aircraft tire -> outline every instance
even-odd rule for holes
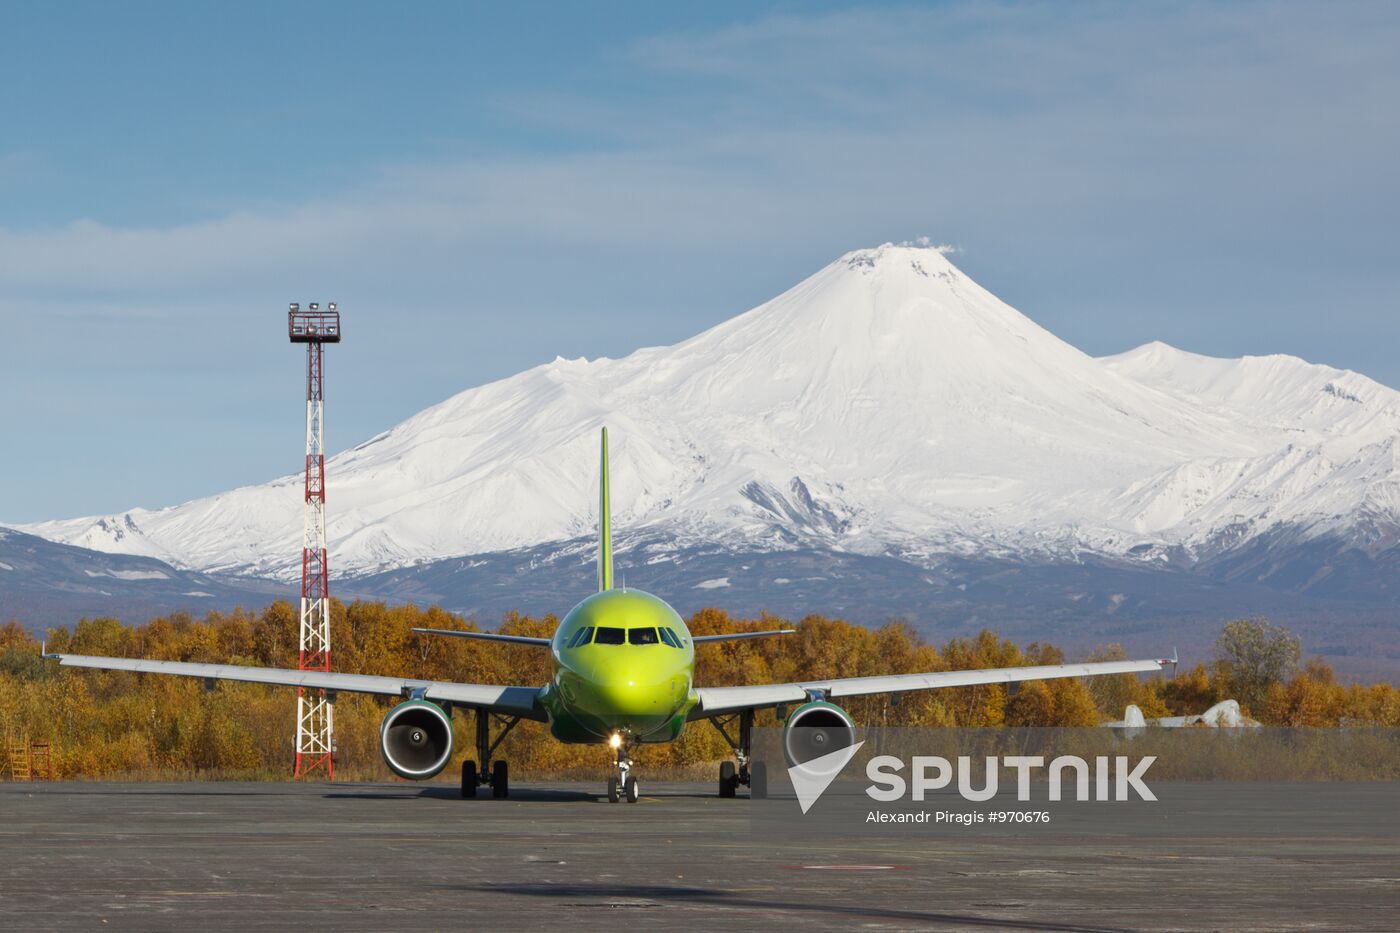
[[[731,761],[725,761],[720,764],[719,787],[719,797],[724,798],[732,798],[736,796],[738,781],[735,764]]]
[[[619,788],[619,782],[616,776],[608,778],[607,793],[609,802],[616,803],[620,801]]]
[[[467,760],[462,763],[461,786],[461,796],[465,799],[475,799],[477,795],[478,777],[475,761]]]
[[[629,803],[636,803],[639,798],[639,787],[636,778],[628,776],[625,785],[625,792],[626,798]]]
[[[766,763],[762,761],[755,761],[750,764],[750,799],[766,799],[768,795],[768,787]]]
[[[497,798],[507,798],[509,794],[508,763],[502,760],[493,762],[491,773],[491,784],[493,796]]]

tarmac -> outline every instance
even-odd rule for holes
[[[1087,838],[944,837],[929,833],[785,840],[751,827],[747,799],[719,799],[710,785],[672,783],[645,786],[639,803],[608,804],[600,786],[571,783],[517,784],[508,799],[463,800],[450,785],[237,783],[126,784],[60,783],[0,784],[0,930],[531,930],[780,928],[967,931],[1400,930],[1400,839],[1330,838]]]

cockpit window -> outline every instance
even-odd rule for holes
[[[577,631],[565,647],[570,648],[574,648],[588,643],[591,639],[594,628],[591,626],[585,626]]]
[[[660,633],[663,640],[668,644],[676,648],[683,648],[679,637],[675,631],[668,627],[660,628]]]
[[[628,630],[629,644],[638,645],[658,644],[659,640],[658,634],[656,628],[633,628]]]
[[[594,641],[595,644],[613,645],[620,645],[625,643],[626,630],[614,627],[597,627]]]

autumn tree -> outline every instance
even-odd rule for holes
[[[291,766],[295,700],[285,687],[223,682],[208,692],[200,681],[128,672],[62,668],[39,657],[39,642],[14,621],[0,628],[0,729],[54,742],[56,765],[61,776],[200,776],[286,778]],[[1227,625],[1217,666],[1198,665],[1173,677],[1067,678],[1028,682],[1011,692],[1003,683],[922,692],[842,699],[859,725],[983,726],[1090,726],[1133,702],[1149,717],[1197,714],[1229,695],[1248,701],[1240,683],[1265,684],[1250,712],[1267,724],[1301,727],[1400,726],[1400,692],[1391,684],[1343,685],[1319,659],[1294,672],[1296,639],[1266,624],[1249,621]],[[796,635],[702,645],[696,651],[695,684],[702,686],[1064,663],[1064,652],[1050,644],[1017,645],[989,631],[932,646],[909,624],[895,620],[875,629],[813,613],[796,623]],[[550,676],[550,653],[531,647],[420,635],[413,628],[478,630],[479,622],[437,607],[331,600],[336,670],[472,683],[544,685]],[[112,618],[83,619],[73,628],[48,633],[50,649],[78,653],[290,667],[296,665],[296,610],[280,600],[258,612],[172,613],[132,627]],[[341,692],[336,705],[337,773],[351,779],[389,780],[378,750],[378,724],[396,699]],[[599,745],[564,745],[552,740],[544,723],[524,722],[509,735],[500,752],[523,775],[603,775],[608,769],[609,750]],[[709,723],[695,721],[674,744],[645,745],[637,753],[649,771],[699,777],[731,751]],[[779,629],[791,623],[763,613],[747,618],[705,609],[687,620],[694,635]],[[495,628],[506,633],[547,637],[559,626],[557,618],[508,613]],[[452,716],[458,748],[470,748],[474,714],[461,710]],[[1104,646],[1091,659],[1108,660],[1123,654],[1118,646]],[[757,725],[777,725],[774,710],[759,710]]]
[[[1301,655],[1301,642],[1284,627],[1274,625],[1263,619],[1242,619],[1226,623],[1215,644],[1216,655],[1221,667],[1222,678],[1235,699],[1250,710],[1261,709],[1271,685],[1282,682],[1297,668]]]

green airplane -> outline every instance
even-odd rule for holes
[[[1176,658],[922,673],[723,687],[697,687],[693,682],[695,646],[730,640],[792,635],[793,629],[693,637],[679,614],[664,600],[639,590],[614,587],[607,438],[606,427],[601,436],[598,571],[598,592],[575,605],[550,638],[419,628],[414,632],[534,646],[552,652],[552,681],[542,687],[469,684],[356,674],[47,653],[61,665],[203,678],[210,688],[218,679],[323,689],[331,699],[341,690],[403,698],[384,717],[380,731],[381,754],[391,770],[405,779],[428,780],[446,768],[453,755],[452,711],[472,711],[475,721],[475,759],[462,762],[462,795],[473,799],[481,786],[490,786],[495,798],[509,795],[508,763],[492,757],[506,736],[522,719],[546,722],[557,741],[608,746],[615,752],[616,773],[607,781],[610,801],[637,801],[640,789],[630,761],[639,744],[674,741],[692,721],[709,720],[732,747],[736,759],[719,765],[719,796],[736,797],[739,786],[748,786],[751,798],[766,796],[767,778],[763,762],[752,760],[752,727],[757,710],[775,709],[784,724],[783,747],[789,765],[798,765],[854,744],[856,725],[834,699],[983,684],[1158,671]]]

